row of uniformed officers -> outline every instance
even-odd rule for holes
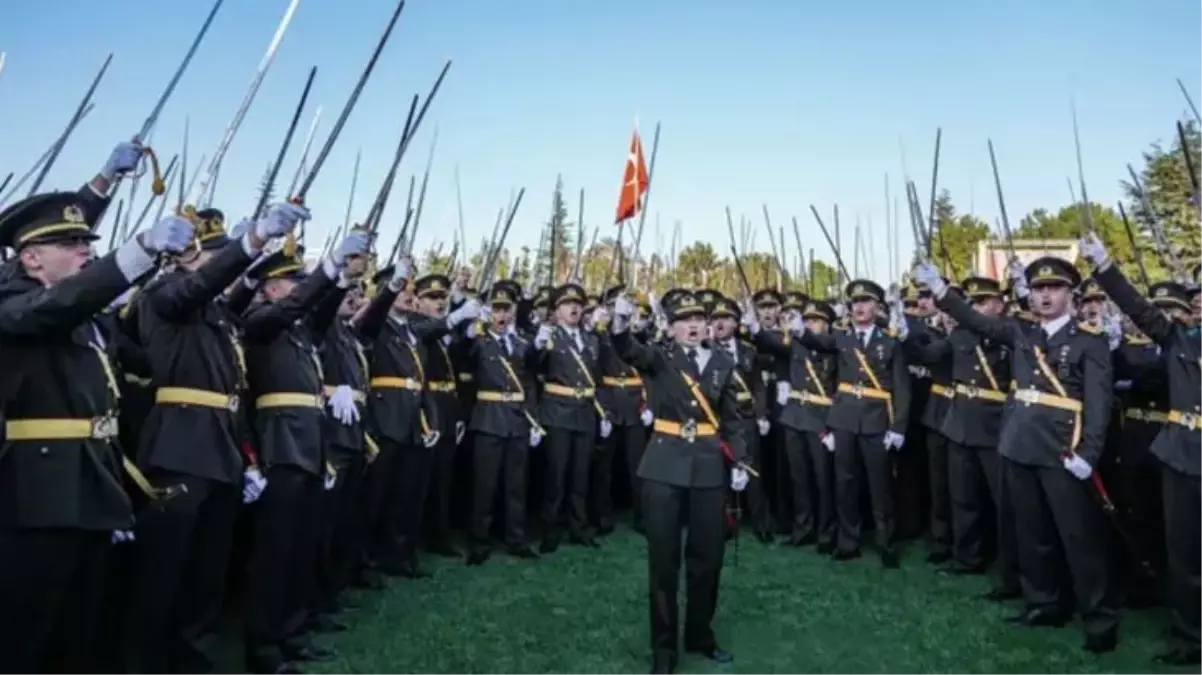
[[[302,206],[281,204],[227,232],[220,211],[167,218],[104,257],[92,260],[93,229],[113,180],[136,164],[140,148],[124,143],[80,192],[33,196],[0,212],[0,244],[16,252],[0,278],[0,333],[5,431],[0,477],[0,602],[9,620],[0,647],[12,672],[113,669],[131,672],[205,671],[231,568],[239,572],[248,667],[256,672],[297,672],[303,662],[330,656],[307,638],[314,631],[338,629],[339,593],[350,584],[379,586],[381,575],[419,578],[423,525],[433,530],[428,550],[451,555],[450,514],[466,501],[467,563],[486,563],[495,531],[513,556],[536,558],[527,529],[528,477],[536,474],[542,555],[566,540],[588,547],[613,528],[613,464],[620,456],[629,468],[635,525],[648,539],[653,671],[673,671],[681,639],[676,598],[681,558],[689,568],[683,648],[729,662],[710,629],[726,537],[745,488],[752,529],[765,543],[783,529],[788,544],[815,547],[839,561],[859,557],[865,503],[883,566],[897,567],[899,534],[925,527],[930,559],[946,574],[980,574],[997,559],[996,601],[1022,597],[1027,606],[1012,621],[1025,626],[1063,625],[1078,607],[1090,651],[1109,652],[1117,643],[1119,588],[1109,563],[1125,563],[1130,593],[1151,595],[1166,582],[1176,643],[1165,661],[1197,663],[1199,368],[1197,287],[1159,283],[1144,299],[1099,252],[1092,286],[1064,261],[1043,258],[1012,275],[1013,312],[997,280],[973,277],[954,287],[923,265],[913,307],[869,280],[852,281],[841,306],[764,288],[743,305],[712,291],[675,289],[657,301],[615,288],[592,300],[575,282],[527,293],[515,281],[497,280],[481,294],[436,272],[419,276],[408,259],[367,277],[368,235],[355,231],[311,271],[279,242],[310,216]],[[1104,291],[1132,321],[1123,329],[1107,316]],[[457,490],[457,449],[470,458],[469,485]],[[244,503],[253,503],[243,544],[234,525]],[[1116,552],[1107,514],[1125,537]]]

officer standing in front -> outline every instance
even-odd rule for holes
[[[616,300],[611,330],[618,355],[639,370],[656,393],[653,399],[654,431],[639,469],[648,546],[650,622],[654,673],[671,673],[677,666],[679,631],[677,592],[680,574],[682,528],[687,528],[687,542],[684,548],[687,585],[687,605],[683,639],[686,651],[698,653],[718,663],[729,663],[733,656],[719,647],[710,626],[716,606],[725,542],[724,511],[727,483],[737,492],[745,489],[749,480],[744,439],[728,425],[737,418],[738,389],[732,378],[736,365],[727,353],[702,346],[706,333],[705,309],[690,292],[679,292],[664,307],[674,340],[671,346],[662,348],[639,343],[627,330],[637,309],[625,295]]]

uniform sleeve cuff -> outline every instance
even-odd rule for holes
[[[155,260],[140,244],[135,237],[118,248],[115,254],[116,264],[127,281],[131,283],[152,270],[155,265]]]

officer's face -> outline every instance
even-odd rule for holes
[[[728,339],[734,335],[737,327],[737,321],[732,317],[724,317],[715,318],[711,320],[711,325],[713,329],[713,335],[715,339],[724,340]]]
[[[277,302],[288,296],[296,286],[297,282],[290,278],[277,278],[268,280],[263,286],[263,295],[270,301]]]
[[[852,301],[851,309],[853,321],[858,324],[866,324],[874,322],[876,318],[878,310],[878,303],[872,299],[858,299]]]
[[[825,334],[829,329],[829,323],[823,319],[815,318],[806,318],[804,321],[807,331],[816,334]]]
[[[578,325],[581,319],[583,312],[583,305],[578,302],[564,302],[559,305],[555,311],[557,321],[562,324],[573,326]]]
[[[86,240],[79,239],[43,244],[33,244],[21,249],[20,258],[29,276],[47,285],[55,284],[77,274],[93,257],[91,243]]]
[[[1090,321],[1095,321],[1103,314],[1106,302],[1103,300],[1087,300],[1082,305],[1082,314],[1085,320]]]
[[[917,308],[924,314],[936,311],[934,296],[929,292],[922,292],[918,295],[917,302]]]
[[[1001,314],[1004,308],[1004,304],[1000,298],[991,296],[976,300],[972,304],[973,309],[982,314],[990,316],[997,316]]]
[[[355,314],[364,303],[363,293],[357,289],[353,289],[346,294],[343,299],[338,311],[338,316],[345,319],[349,318]]]
[[[514,313],[514,309],[513,305],[505,304],[498,305],[494,303],[491,307],[490,315],[491,317],[491,326],[494,331],[500,332],[507,328],[513,321]]]
[[[759,305],[755,308],[757,313],[759,322],[770,327],[775,325],[779,317],[780,310],[780,306],[776,304]]]
[[[416,303],[417,311],[426,316],[437,317],[441,316],[446,312],[447,300],[446,295],[438,294],[436,295],[424,295],[418,298]]]
[[[398,312],[407,312],[414,311],[415,304],[413,294],[406,289],[398,294],[393,303],[392,310]]]
[[[1037,316],[1044,319],[1054,319],[1066,314],[1071,306],[1072,298],[1072,291],[1070,287],[1062,284],[1056,285],[1040,285],[1032,287],[1029,302],[1031,311]]]
[[[697,346],[704,337],[707,331],[707,323],[704,315],[695,315],[674,321],[671,325],[671,330],[673,337],[676,342],[685,346]]]

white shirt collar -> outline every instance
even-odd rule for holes
[[[1041,325],[1045,333],[1045,335],[1049,337],[1053,335],[1066,325],[1071,320],[1071,316],[1066,313],[1060,317],[1049,321],[1041,322]]]

